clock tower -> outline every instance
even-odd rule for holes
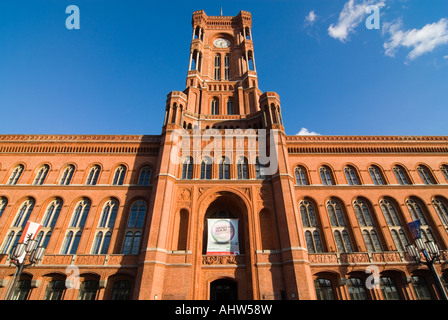
[[[192,13],[192,35],[185,89],[167,94],[165,119],[163,125],[156,173],[151,195],[151,222],[149,231],[142,240],[143,247],[139,272],[139,285],[134,289],[140,299],[212,299],[224,296],[242,299],[312,298],[316,294],[310,285],[298,285],[298,283],[312,283],[305,242],[294,197],[294,179],[291,174],[281,113],[279,97],[275,92],[262,92],[258,87],[258,79],[255,61],[251,13],[244,11],[235,16],[207,16],[203,10]],[[235,251],[216,254],[208,249],[209,243],[208,231],[209,221],[216,218],[238,221],[235,236],[239,247]],[[182,133],[182,152],[178,150],[177,138]],[[249,147],[256,140],[256,148]],[[264,160],[269,152],[269,162]],[[268,261],[276,261],[272,266]]]
[[[178,91],[168,95],[164,125],[176,124],[186,129],[205,129],[209,128],[224,129],[266,128],[272,124],[282,125],[279,98],[275,91],[263,94],[258,87],[258,81],[254,53],[254,47],[252,35],[252,18],[250,12],[242,11],[235,17],[221,16],[207,16],[202,9],[193,13],[192,24],[192,38],[190,48],[186,88],[179,97]]]

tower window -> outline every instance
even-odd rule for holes
[[[218,54],[215,56],[214,67],[214,80],[220,80],[221,78],[221,56],[222,55]]]
[[[183,180],[188,179],[192,179],[193,169],[193,163],[191,158],[189,157],[184,160],[182,168],[182,178]]]
[[[238,159],[237,166],[237,171],[238,179],[248,179],[248,165],[247,158],[243,157],[242,157]]]
[[[229,80],[230,78],[230,55],[228,54],[226,54],[224,61],[224,66],[225,80]]]
[[[230,167],[229,160],[225,157],[223,157],[220,162],[219,165],[219,179],[230,179]]]
[[[219,113],[219,106],[218,99],[216,98],[214,98],[211,103],[211,114],[214,115],[218,115]]]
[[[233,115],[234,113],[234,104],[233,99],[229,98],[227,102],[227,114],[229,115]]]
[[[211,179],[212,163],[212,161],[210,157],[205,157],[202,162],[201,165],[201,179]]]

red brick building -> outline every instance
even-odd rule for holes
[[[190,57],[185,90],[168,93],[162,133],[154,136],[0,135],[0,295],[4,296],[15,270],[10,263],[9,254],[19,239],[26,221],[40,222],[43,226],[36,238],[46,250],[43,260],[23,273],[13,295],[15,299],[262,299],[440,299],[429,270],[413,261],[404,248],[413,240],[406,223],[421,219],[423,238],[435,241],[441,251],[441,263],[436,264],[437,271],[447,284],[448,208],[448,137],[368,136],[287,136],[284,131],[281,106],[279,96],[274,92],[263,92],[259,90],[251,29],[252,23],[250,12],[241,11],[236,17],[207,16],[204,11],[193,12]],[[211,218],[238,219],[239,252],[235,254],[207,254],[208,222]],[[271,164],[275,163],[275,172],[269,172],[257,150],[261,150],[262,132],[275,139],[275,148],[268,144]],[[373,267],[381,282],[379,287],[370,290],[367,285]],[[179,132],[185,135],[190,152],[177,151]],[[79,274],[79,287],[67,288],[64,283]],[[249,146],[255,140],[255,153]]]

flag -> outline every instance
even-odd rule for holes
[[[409,223],[408,224],[409,228],[414,239],[418,239],[421,238],[421,223],[420,219],[413,221]]]

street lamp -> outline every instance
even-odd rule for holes
[[[415,240],[416,246],[410,244],[405,247],[408,253],[419,265],[422,264],[426,265],[431,272],[436,284],[439,293],[443,300],[448,300],[448,298],[440,279],[434,267],[434,263],[437,261],[440,261],[440,252],[436,244],[432,241],[428,241],[424,242],[422,238],[416,238]],[[421,260],[421,252],[425,259],[426,260]]]
[[[9,286],[6,294],[4,300],[10,300],[14,289],[24,269],[29,267],[40,261],[43,257],[45,252],[45,248],[41,246],[38,247],[38,240],[31,239],[31,235],[29,235],[27,241],[23,243],[19,243],[11,250],[10,257],[11,262],[16,266],[16,270],[11,282]],[[28,260],[28,263],[25,261]]]

